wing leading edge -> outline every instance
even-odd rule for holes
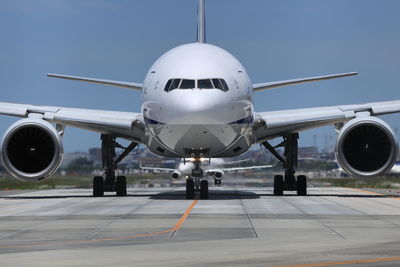
[[[313,82],[318,81],[332,79],[339,78],[356,75],[359,73],[355,72],[350,72],[348,73],[344,73],[336,74],[321,76],[312,77],[296,79],[286,80],[271,82],[255,84],[254,83],[253,88],[255,92],[272,89],[275,88],[287,86],[298,84]]]
[[[72,108],[48,106],[38,106],[23,104],[0,102],[0,114],[21,117],[39,116],[45,120],[54,123],[88,130],[101,133],[106,133],[114,135],[118,137],[123,137],[142,144],[142,137],[143,139],[145,129],[142,114],[138,113],[112,111],[89,109]]]
[[[49,73],[46,75],[49,77],[65,79],[79,81],[88,82],[98,84],[107,85],[125,88],[137,90],[141,90],[142,88],[142,84],[138,83],[127,82],[121,81],[109,80],[93,78],[65,75]]]
[[[400,112],[400,100],[395,101],[375,102],[366,104],[337,106],[310,108],[266,112],[256,113],[255,120],[253,127],[253,132],[257,142],[262,142],[269,139],[291,133],[294,133],[309,129],[315,128],[327,125],[331,125],[348,121],[356,117],[361,112],[367,112],[372,116],[376,116]]]

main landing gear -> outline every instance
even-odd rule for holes
[[[187,178],[186,183],[186,199],[194,199],[195,197],[195,191],[199,191],[200,193],[200,199],[209,199],[208,181],[202,179],[204,176],[203,170],[200,167],[200,161],[195,161],[194,163],[195,167],[192,171],[192,175]]]
[[[266,141],[262,143],[279,161],[281,161],[285,170],[285,175],[275,175],[274,180],[274,195],[282,196],[284,191],[297,191],[297,195],[303,196],[307,195],[307,180],[305,175],[299,175],[296,180],[295,175],[295,168],[297,167],[298,155],[298,133],[297,133],[284,136],[284,141],[280,144],[274,147],[272,146]],[[276,147],[284,147],[284,158],[276,151]]]
[[[116,142],[116,137],[106,134],[101,134],[102,146],[101,145],[102,152],[102,167],[105,169],[104,176],[95,176],[93,180],[93,197],[99,197],[103,196],[105,191],[108,192],[114,192],[115,190],[117,196],[127,196],[126,176],[115,176],[115,171],[119,162],[123,160],[138,144],[138,143],[133,142],[126,148]],[[116,158],[115,148],[121,148],[125,150]]]

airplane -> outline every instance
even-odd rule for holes
[[[389,172],[389,174],[394,175],[399,175],[400,173],[400,162],[396,162]]]
[[[57,74],[47,74],[52,77],[126,88],[140,92],[142,97],[141,113],[125,112],[10,103],[0,102],[0,114],[22,117],[7,129],[1,142],[2,165],[14,176],[22,181],[40,181],[52,175],[61,163],[63,151],[62,140],[65,127],[75,127],[100,133],[104,174],[93,178],[93,196],[100,197],[107,191],[115,191],[117,196],[126,196],[126,178],[122,176],[115,177],[115,171],[120,161],[139,144],[145,145],[152,153],[168,158],[193,158],[194,167],[191,172],[191,179],[186,179],[186,199],[195,199],[195,179],[201,180],[201,198],[208,198],[208,183],[201,168],[202,159],[235,157],[244,153],[254,144],[262,144],[283,164],[284,174],[274,176],[273,194],[280,196],[286,191],[295,191],[302,196],[307,195],[307,178],[303,175],[296,176],[299,132],[327,125],[334,125],[337,132],[336,157],[342,168],[351,176],[363,178],[383,175],[393,167],[398,151],[397,139],[391,127],[376,116],[400,112],[400,100],[359,104],[260,112],[254,111],[253,94],[279,87],[356,75],[355,72],[252,84],[244,66],[232,54],[221,48],[206,42],[205,11],[205,0],[198,0],[197,25],[197,42],[180,45],[170,50],[158,58],[150,68],[143,83],[117,81]],[[117,138],[127,139],[131,142],[117,158],[114,150],[121,146],[116,142]],[[273,147],[268,140],[281,137],[283,142]],[[277,152],[276,147],[284,147],[284,156]]]
[[[203,178],[208,176],[214,177],[214,184],[219,187],[222,183],[222,179],[225,173],[230,172],[250,170],[260,169],[267,168],[271,168],[277,166],[272,164],[268,165],[260,165],[237,167],[228,167],[222,168],[217,166],[222,164],[225,165],[234,164],[242,161],[224,162],[226,161],[215,161],[219,159],[218,158],[208,165],[202,168],[203,172]],[[191,164],[187,163],[182,160],[179,165],[177,169],[171,168],[155,167],[151,167],[143,166],[141,161],[139,165],[142,170],[158,171],[167,172],[172,172],[171,177],[176,180],[178,180],[182,178],[191,179],[192,168]],[[200,191],[200,183],[196,183],[195,179],[195,190]],[[189,159],[189,162],[191,163],[194,161]]]

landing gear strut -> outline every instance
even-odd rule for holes
[[[101,136],[102,146],[101,144],[102,156],[102,166],[104,170],[104,180],[102,176],[98,176],[94,177],[93,182],[93,196],[96,197],[103,196],[105,192],[111,192],[115,191],[117,196],[127,196],[126,183],[126,176],[115,176],[115,170],[117,169],[118,163],[124,159],[139,143],[132,142],[128,147],[124,147],[115,141],[116,137],[106,134],[102,134]],[[125,150],[116,158],[115,148],[121,148]]]
[[[298,157],[298,133],[283,136],[284,140],[281,144],[274,147],[272,146],[266,141],[262,143],[279,161],[281,161],[285,170],[284,178],[282,175],[276,175],[274,178],[274,195],[283,195],[283,191],[297,191],[297,194],[302,196],[307,195],[307,180],[305,175],[299,175],[296,181],[295,174],[295,168],[297,167]],[[284,147],[284,158],[276,151],[276,147]]]

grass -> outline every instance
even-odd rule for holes
[[[400,188],[400,177],[381,177],[365,179],[358,179],[349,177],[347,178],[320,178],[310,179],[310,183],[319,184],[321,183],[327,186],[342,187],[367,188],[377,188],[392,189],[396,189]]]
[[[67,176],[55,175],[41,182],[23,182],[5,174],[4,176],[0,176],[0,190],[13,190],[36,189],[73,188],[92,188],[92,175],[75,175]],[[348,177],[350,178],[317,178],[309,179],[309,183],[316,186],[350,187],[359,188],[375,188],[396,189],[400,189],[400,177],[387,177],[364,179],[358,179]],[[142,175],[133,175],[127,176],[127,184],[146,184],[157,183],[161,180],[166,181],[170,181],[170,178],[164,174],[146,174]],[[269,174],[262,177],[270,176]]]
[[[43,181],[37,182],[26,182],[20,181],[8,175],[0,176],[0,190],[16,190],[39,189],[50,189],[70,187],[73,188],[92,188],[92,175],[63,176],[59,175],[55,175]],[[145,184],[157,179],[162,178],[158,175],[152,175],[137,175],[127,176],[127,184]]]

